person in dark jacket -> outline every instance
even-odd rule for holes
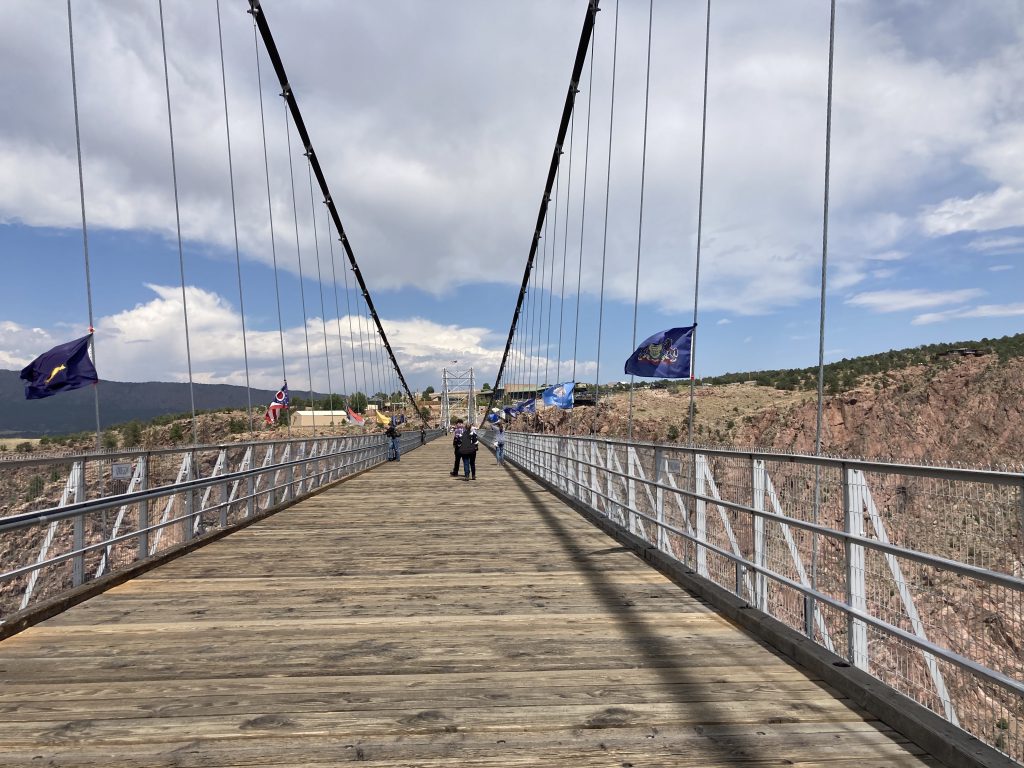
[[[388,427],[384,434],[389,438],[389,453],[388,460],[400,461],[400,434],[395,424],[392,422]]]
[[[456,422],[453,439],[454,461],[453,469],[450,474],[453,477],[457,477],[459,473],[460,458],[459,449],[461,439],[464,428],[464,423],[461,419]]]
[[[475,429],[470,424],[464,430],[460,439],[458,451],[463,461],[464,473],[464,480],[476,479],[476,471],[475,464],[478,447],[478,437]]]

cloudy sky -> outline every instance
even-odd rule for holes
[[[414,388],[440,384],[441,367],[474,367],[479,381],[493,381],[514,309],[586,5],[584,0],[265,0],[264,7],[351,243],[404,373]],[[1024,328],[1024,6],[1013,0],[839,0],[836,39],[826,343],[827,360],[926,343],[1002,336]],[[192,369],[197,382],[245,384],[242,319],[253,385],[271,388],[286,374],[292,388],[376,389],[351,349],[359,346],[360,305],[317,194],[311,200],[307,166],[292,131],[293,203],[283,102],[265,54],[261,58],[273,227],[271,235],[252,21],[242,0],[222,0],[222,13],[240,256],[236,267],[215,2],[164,0]],[[594,379],[600,339],[601,381],[619,380],[633,341],[633,296],[638,293],[637,338],[693,320],[705,5],[698,0],[655,0],[642,238],[638,232],[648,5],[641,0],[621,0],[613,129],[609,164],[611,61],[615,1],[604,0],[596,29],[592,87],[588,59],[574,122],[573,151],[566,155],[537,268],[554,294],[533,289],[522,327],[534,370],[515,362],[505,381],[534,377]],[[698,308],[697,375],[817,364],[828,28],[827,0],[713,0],[704,225]],[[159,20],[156,0],[74,0],[73,9],[97,359],[102,379],[188,380]],[[0,29],[0,258],[7,286],[0,307],[0,368],[18,369],[51,345],[83,334],[88,326],[66,10],[58,0],[12,0]],[[598,336],[602,255],[606,261],[602,331]]]

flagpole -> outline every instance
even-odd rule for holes
[[[90,355],[95,367],[94,316],[91,289],[91,283],[84,187],[84,178],[81,147],[80,126],[77,92],[77,82],[74,47],[71,1],[67,0],[67,10],[72,87],[73,97],[76,145],[81,211],[84,261],[87,299]],[[93,386],[96,427],[96,449],[101,448],[101,424],[97,381]]]

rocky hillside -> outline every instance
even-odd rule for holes
[[[996,357],[967,357],[942,365],[920,365],[874,377],[856,388],[825,400],[823,412],[823,452],[833,454],[916,463],[1012,468],[1019,467],[1024,456],[1024,357],[1001,362]],[[816,402],[812,399],[796,403],[778,404],[750,415],[732,437],[737,443],[804,453],[813,452]]]
[[[855,388],[825,398],[823,410],[823,453],[913,463],[1019,468],[1024,457],[1024,357],[1004,361],[992,356],[952,358],[938,363],[923,364],[866,377]],[[750,383],[733,383],[697,387],[694,437],[697,444],[814,453],[816,402],[815,392],[781,390]],[[684,383],[673,388],[636,390],[633,396],[633,438],[646,441],[686,442],[688,429],[689,387]],[[629,393],[603,395],[599,406],[568,411],[547,411],[526,419],[531,428],[567,434],[593,434],[624,437],[628,432]]]

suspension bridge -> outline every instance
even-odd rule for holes
[[[579,101],[600,4],[589,0],[518,296],[491,394],[478,392],[474,370],[443,369],[443,429],[423,417],[374,303],[311,137],[263,6],[250,0],[256,70],[268,62],[285,105],[291,204],[299,271],[303,264],[293,154],[305,159],[330,421],[255,439],[263,406],[248,402],[250,436],[228,444],[202,442],[192,396],[192,439],[173,447],[139,447],[0,459],[0,710],[3,765],[306,765],[366,761],[381,765],[1012,766],[1024,759],[1024,581],[1020,563],[1024,486],[1020,473],[886,463],[821,455],[821,382],[814,455],[736,449],[640,440],[622,437],[546,434],[509,415],[503,465],[491,457],[497,435],[480,422],[485,413],[577,378],[577,349],[568,359],[568,317],[553,324],[557,245],[562,248],[560,315],[565,301],[568,206],[560,178],[569,189]],[[389,402],[404,397],[408,419],[394,463],[390,439],[363,426],[366,396],[376,390]],[[457,415],[480,425],[479,478],[455,477],[448,423]],[[183,335],[192,389],[189,299],[175,169],[173,176]],[[174,114],[162,6],[158,3],[169,148],[174,170]],[[77,143],[86,283],[90,270],[85,170]],[[829,151],[826,137],[821,325],[824,334]],[[697,268],[688,367],[696,356],[701,236],[698,217]],[[307,307],[301,294],[310,408],[316,408]],[[66,3],[77,134],[74,13]],[[830,131],[835,6],[832,2],[827,112]],[[222,79],[226,151],[232,158],[228,90]],[[265,162],[268,222],[275,250],[271,173]],[[705,116],[712,5],[708,1],[705,34]],[[288,381],[284,329],[278,321],[282,379]],[[333,298],[338,322],[328,330],[325,300]],[[236,219],[239,305],[244,295]],[[636,278],[642,251],[642,183]],[[593,401],[602,398],[599,361]],[[572,342],[579,336],[579,296]]]

